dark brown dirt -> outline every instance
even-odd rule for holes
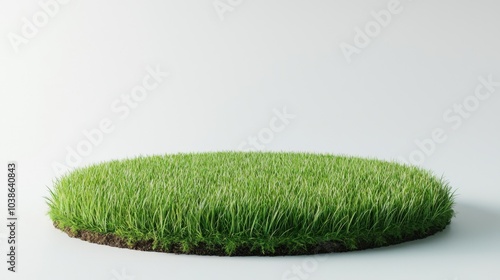
[[[68,228],[61,228],[54,222],[55,227],[65,232],[71,237],[76,238],[93,243],[115,247],[132,249],[136,250],[162,252],[178,254],[203,255],[222,256],[228,256],[222,246],[213,246],[209,247],[202,243],[199,244],[187,252],[182,251],[180,244],[171,245],[167,251],[160,248],[153,249],[153,240],[148,240],[140,241],[130,244],[122,238],[113,234],[104,234],[83,230],[75,233]],[[231,256],[274,256],[297,255],[307,255],[360,250],[387,246],[424,238],[432,235],[444,229],[444,228],[430,228],[424,233],[415,233],[396,239],[388,240],[387,244],[381,246],[373,242],[366,242],[359,244],[356,249],[350,249],[341,243],[333,241],[314,245],[310,245],[303,249],[291,252],[286,246],[281,246],[276,248],[274,253],[268,253],[264,254],[257,250],[253,250],[249,247],[238,247]]]

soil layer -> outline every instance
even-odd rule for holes
[[[68,228],[61,228],[54,222],[55,227],[65,232],[71,237],[76,238],[93,243],[115,247],[132,249],[136,250],[162,252],[178,254],[203,255],[222,256],[228,256],[222,246],[207,246],[206,244],[200,243],[192,248],[188,252],[183,251],[180,244],[171,244],[168,249],[158,248],[154,248],[152,240],[145,240],[132,243],[128,243],[126,239],[111,233],[103,234],[85,230],[74,232]],[[375,242],[363,242],[357,245],[357,249],[348,249],[343,243],[336,241],[326,242],[319,244],[308,245],[302,249],[291,251],[285,246],[277,246],[274,253],[268,252],[264,254],[258,250],[253,250],[249,247],[238,247],[231,256],[274,256],[297,255],[307,255],[340,252],[344,252],[389,246],[409,241],[425,238],[443,230],[446,227],[440,228],[435,227],[427,229],[425,232],[417,232],[398,238],[388,239],[385,245],[379,245]]]

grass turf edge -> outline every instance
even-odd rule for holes
[[[213,256],[274,256],[307,255],[346,252],[385,247],[402,243],[426,238],[444,230],[451,222],[450,220],[448,223],[441,226],[433,225],[424,229],[419,229],[407,234],[403,234],[399,237],[393,236],[385,236],[385,241],[381,244],[376,240],[379,236],[375,236],[370,240],[359,241],[354,248],[350,248],[340,241],[331,241],[314,244],[310,244],[301,249],[290,250],[287,246],[278,246],[274,248],[274,252],[264,252],[253,249],[247,246],[240,246],[236,248],[232,254],[228,255],[222,245],[208,246],[204,243],[200,243],[195,246],[191,246],[188,251],[182,249],[182,244],[178,243],[172,244],[167,248],[155,246],[153,240],[143,240],[131,242],[124,238],[112,233],[100,233],[87,230],[74,230],[68,227],[64,228],[59,226],[57,222],[53,222],[54,227],[66,233],[69,237],[76,238],[92,243],[120,248],[124,248],[142,251],[148,251],[179,254]]]

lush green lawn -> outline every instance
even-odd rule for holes
[[[273,254],[278,247],[281,254],[291,254],[330,242],[349,250],[387,245],[426,236],[443,229],[450,223],[453,215],[453,194],[445,181],[422,169],[378,160],[320,154],[254,152],[218,152],[214,153],[182,154],[144,157],[103,163],[79,169],[57,180],[48,200],[50,217],[58,228],[73,232],[88,231],[100,234],[112,234],[125,240],[133,247],[134,242],[150,240],[155,249],[167,251],[174,246],[189,254],[202,243],[206,251],[212,248],[223,248],[226,254],[232,254],[245,247],[254,254]]]

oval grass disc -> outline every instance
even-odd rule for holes
[[[321,154],[274,152],[215,152],[139,157],[132,159],[110,161],[78,169],[57,180],[48,200],[50,217],[56,227],[75,237],[96,243],[141,250],[207,255],[290,255],[350,251],[390,245],[426,237],[444,229],[453,218],[453,193],[445,181],[420,168],[379,160]]]

